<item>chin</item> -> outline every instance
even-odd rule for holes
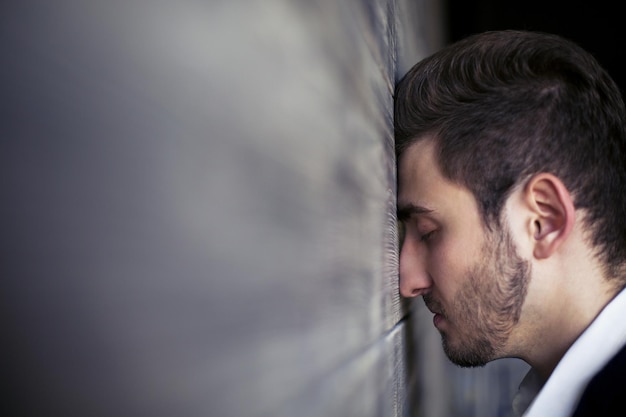
[[[443,349],[446,355],[451,362],[458,366],[466,368],[477,367],[483,367],[488,363],[496,359],[493,347],[487,341],[470,341],[467,343],[455,344],[449,342],[447,337],[442,335]]]

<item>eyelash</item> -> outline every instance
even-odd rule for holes
[[[433,231],[426,233],[420,236],[420,241],[424,242],[428,242],[432,237],[436,230],[433,230]]]
[[[403,222],[399,221],[397,225],[398,235],[398,242],[401,247],[406,236],[406,227]],[[419,241],[424,243],[428,243],[432,239],[433,235],[437,232],[437,228],[433,230],[423,234],[419,236]]]

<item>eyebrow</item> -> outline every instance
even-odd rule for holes
[[[434,210],[410,203],[406,203],[408,204],[403,204],[398,206],[397,211],[397,217],[398,221],[404,221],[408,220],[411,216],[415,215],[432,213]]]

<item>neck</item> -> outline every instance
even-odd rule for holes
[[[564,285],[551,285],[551,288],[537,288],[543,292],[537,304],[528,313],[523,323],[527,330],[523,339],[520,357],[532,366],[544,382],[548,379],[566,352],[618,292],[617,288],[599,275],[592,281],[591,277],[600,271],[585,271],[579,270],[575,273],[569,274],[560,280],[548,280],[551,284],[560,282]]]

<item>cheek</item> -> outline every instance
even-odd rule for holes
[[[477,244],[468,243],[461,240],[453,241],[441,241],[437,246],[432,248],[430,256],[430,271],[438,291],[443,299],[450,301],[456,292],[464,283],[469,277],[469,272],[473,266],[480,262],[479,251],[476,250]]]

